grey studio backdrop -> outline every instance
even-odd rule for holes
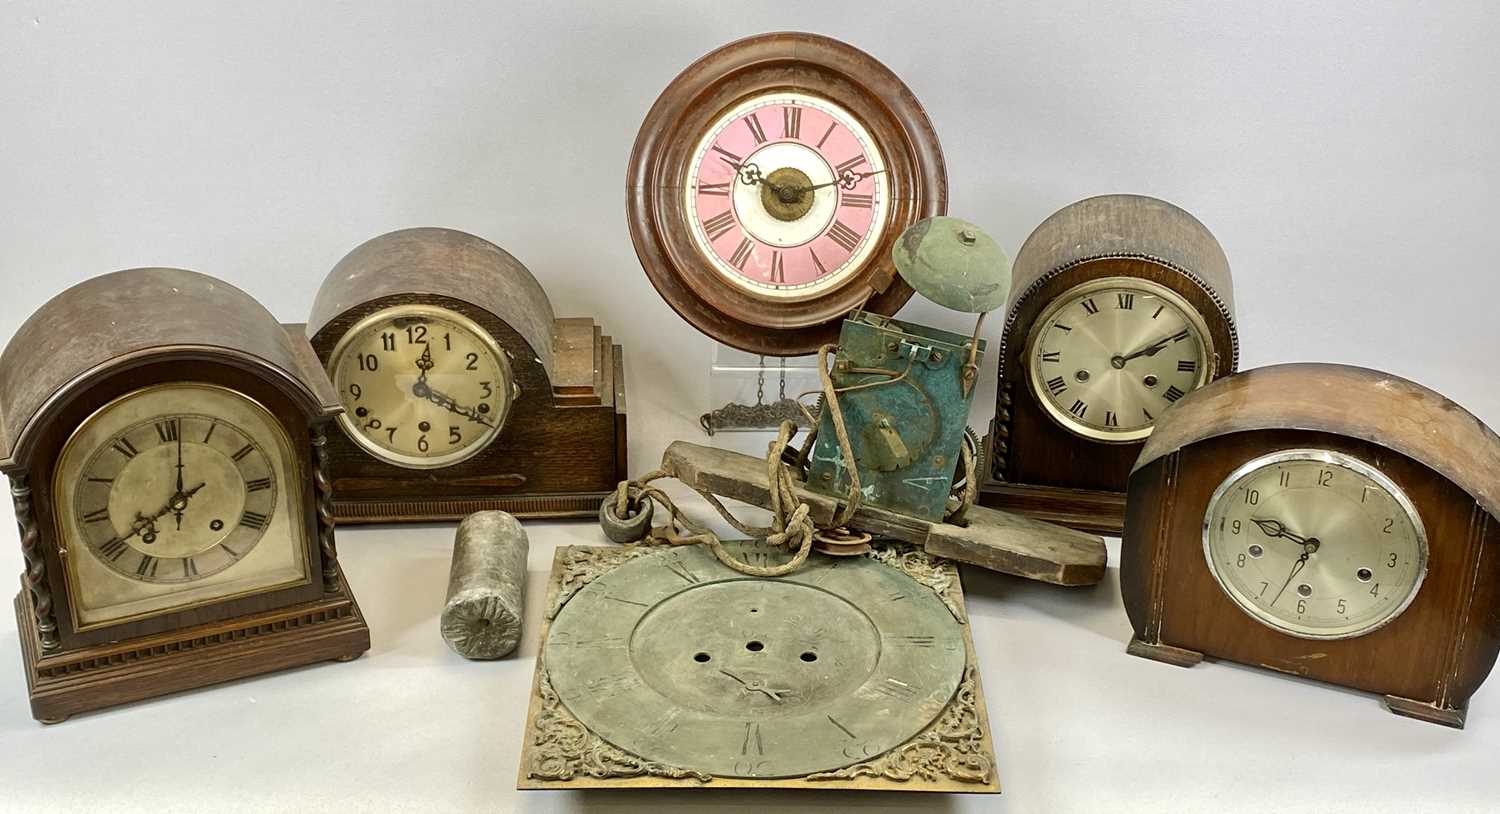
[[[1012,252],[1042,218],[1075,199],[1111,191],[1150,194],[1185,206],[1218,236],[1234,269],[1244,368],[1303,359],[1372,366],[1420,381],[1500,426],[1497,191],[1500,187],[1500,6],[1486,2],[1100,2],[742,3],[83,2],[0,1],[0,338],[62,288],[113,269],[162,264],[209,272],[245,289],[285,322],[303,321],[320,278],[352,246],[394,228],[435,224],[469,231],[506,247],[539,277],[559,316],[592,315],[626,348],[632,471],[650,469],[670,439],[700,437],[696,417],[707,408],[713,344],[671,313],[641,272],[624,225],[624,168],[638,125],[661,88],[695,57],[738,37],[781,28],[831,34],[875,55],[909,83],[934,122],[947,158],[952,213],[979,223]],[[516,794],[512,788],[530,657],[490,671],[442,660],[435,624],[452,527],[342,532],[350,579],[371,620],[376,649],[354,665],[304,670],[40,728],[28,716],[13,619],[0,613],[0,808],[300,809],[304,807],[547,809],[721,805],[725,811],[860,805],[1023,811],[1162,809],[1491,810],[1499,790],[1500,688],[1480,690],[1464,733],[1393,719],[1368,697],[1217,664],[1180,672],[1123,656],[1127,628],[1112,585],[1076,596],[970,571],[980,649],[1006,795],[998,800],[818,795]],[[436,713],[462,692],[492,695],[507,717],[444,729]],[[532,555],[532,589],[540,590],[553,544],[599,542],[589,524],[551,524],[544,553]],[[403,590],[431,591],[433,612],[381,628],[382,603]],[[913,320],[963,331],[970,318],[916,301],[902,312]],[[982,374],[972,421],[982,428],[994,408],[993,363]],[[0,538],[0,573],[20,573],[19,545]],[[396,570],[408,551],[424,551],[416,576]]]

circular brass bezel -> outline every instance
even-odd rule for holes
[[[1257,621],[1281,633],[1301,639],[1332,640],[1355,638],[1366,635],[1386,626],[1402,614],[1417,597],[1428,570],[1429,548],[1426,531],[1419,512],[1404,491],[1389,477],[1364,461],[1347,454],[1330,450],[1305,448],[1279,451],[1257,457],[1238,466],[1216,488],[1205,508],[1202,532],[1203,552],[1210,572],[1223,591],[1239,608]],[[1290,461],[1313,461],[1344,468],[1370,480],[1390,495],[1406,514],[1414,529],[1418,563],[1417,577],[1401,603],[1385,615],[1364,626],[1333,633],[1316,633],[1291,627],[1286,621],[1273,615],[1250,602],[1220,573],[1213,555],[1211,535],[1213,514],[1219,504],[1238,482],[1253,472]]]
[[[340,390],[340,403],[347,408],[338,417],[340,426],[348,437],[364,450],[381,461],[404,468],[423,470],[445,468],[469,459],[486,449],[501,434],[518,392],[508,355],[489,332],[472,319],[450,309],[431,304],[402,304],[381,309],[360,319],[341,336],[330,354],[326,368],[337,390],[339,378],[339,370],[348,349],[361,334],[379,324],[401,317],[422,316],[449,321],[474,335],[495,361],[505,381],[494,388],[501,404],[494,417],[494,427],[478,440],[455,452],[433,457],[417,457],[394,452],[381,446],[362,434],[351,417]]]
[[[1044,329],[1057,313],[1088,294],[1107,289],[1125,288],[1159,297],[1177,308],[1186,318],[1191,329],[1196,332],[1204,351],[1204,358],[1192,390],[1200,388],[1213,379],[1216,372],[1216,350],[1205,318],[1182,296],[1170,288],[1150,280],[1136,277],[1115,276],[1089,280],[1066,290],[1053,299],[1031,324],[1023,354],[1027,382],[1033,396],[1051,420],[1073,434],[1096,441],[1115,444],[1139,442],[1149,436],[1154,429],[1154,423],[1145,427],[1116,432],[1110,432],[1078,422],[1074,416],[1056,405],[1045,394],[1045,382],[1039,369],[1034,363],[1034,355]]]

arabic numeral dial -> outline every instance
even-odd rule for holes
[[[346,412],[340,419],[344,432],[370,455],[400,467],[423,469],[450,466],[480,453],[497,437],[509,413],[516,391],[510,357],[479,322],[455,311],[431,305],[406,305],[387,308],[367,315],[345,333],[330,356],[329,367]]]
[[[1210,501],[1204,523],[1204,551],[1209,567],[1228,597],[1255,620],[1291,636],[1331,639],[1361,636],[1392,622],[1416,599],[1426,573],[1428,550],[1425,527],[1416,508],[1399,484],[1363,459],[1332,450],[1302,449],[1270,453],[1243,464],[1219,485]]]

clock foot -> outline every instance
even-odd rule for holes
[[[1192,667],[1203,660],[1203,654],[1198,652],[1159,643],[1149,643],[1137,638],[1133,637],[1126,650],[1128,654],[1181,667]]]
[[[62,716],[38,718],[39,722],[45,725],[50,725],[59,724],[68,720],[70,716],[63,715]]]
[[[1383,699],[1389,711],[1397,715],[1460,729],[1464,728],[1466,717],[1466,708],[1443,708],[1427,702],[1387,695]]]
[[[353,661],[359,658],[363,655],[363,652],[341,655],[334,659],[336,662],[345,663]]]

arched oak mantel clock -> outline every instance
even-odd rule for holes
[[[520,517],[593,517],[601,500],[626,476],[625,384],[622,349],[589,318],[557,318],[539,282],[514,256],[482,238],[447,228],[414,228],[378,236],[355,248],[328,273],[315,299],[306,332],[345,409],[329,440],[337,520],[342,523],[455,520],[481,510],[502,510]]]
[[[1237,369],[1239,353],[1229,265],[1218,242],[1203,224],[1183,209],[1156,198],[1136,195],[1108,195],[1082,200],[1059,210],[1035,229],[1017,253],[1008,313],[1001,340],[996,414],[987,443],[988,466],[982,468],[980,503],[1086,531],[1120,533],[1128,472],[1161,414],[1182,396]]]
[[[15,607],[33,715],[53,723],[76,713],[303,664],[353,658],[370,647],[368,629],[340,572],[334,542],[327,465],[326,434],[340,406],[299,326],[283,326],[247,294],[215,278],[179,269],[151,268],[118,272],[88,280],[54,297],[21,326],[0,356],[0,468],[9,477],[26,569]]]
[[[932,125],[911,91],[887,68],[868,54],[834,39],[805,33],[771,33],[744,39],[719,48],[690,65],[662,92],[641,126],[629,163],[627,216],[636,252],[652,284],[677,313],[712,339],[752,353],[783,356],[806,354],[836,340],[843,317],[855,309],[891,316],[913,293],[896,274],[890,256],[894,241],[908,225],[946,211],[947,187],[943,158]]]
[[[1132,472],[1121,556],[1122,597],[1134,630],[1130,653],[1187,667],[1207,655],[1384,695],[1391,712],[1451,726],[1463,726],[1469,699],[1492,670],[1500,646],[1500,437],[1462,407],[1419,384],[1382,372],[1334,364],[1289,364],[1256,369],[1218,381],[1185,398],[1163,417]]]

